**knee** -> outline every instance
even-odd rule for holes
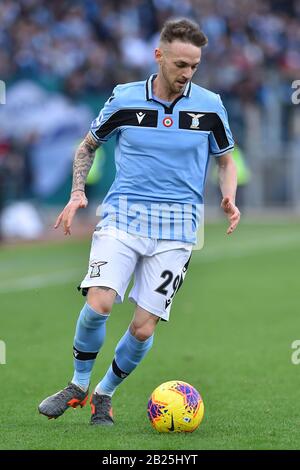
[[[96,311],[104,315],[108,315],[111,311],[116,296],[116,292],[114,290],[110,289],[105,290],[100,288],[90,288],[88,292],[87,299],[87,303]]]
[[[97,303],[96,303],[95,307],[93,307],[95,310],[103,315],[107,315],[111,312],[112,308],[112,304],[108,301],[107,300],[103,300]]]
[[[155,326],[151,325],[136,326],[133,321],[130,326],[130,331],[133,336],[138,340],[143,342],[145,341],[152,336],[154,332]]]

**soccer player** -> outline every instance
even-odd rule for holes
[[[240,214],[234,202],[237,183],[236,170],[231,154],[234,144],[227,118],[220,96],[190,82],[201,60],[201,49],[208,40],[195,23],[187,19],[167,21],[162,29],[159,45],[154,52],[159,71],[145,81],[117,85],[75,154],[73,170],[73,183],[70,200],[57,219],[55,229],[62,224],[65,235],[70,234],[71,224],[77,209],[86,207],[85,184],[97,147],[116,134],[116,177],[103,202],[103,215],[93,235],[88,272],[80,287],[87,298],[78,318],[74,341],[74,375],[66,388],[47,398],[39,405],[39,412],[51,418],[57,418],[69,407],[83,406],[87,401],[92,367],[105,339],[106,324],[114,303],[122,301],[132,275],[135,283],[128,297],[136,304],[133,318],[127,330],[117,344],[111,365],[91,395],[91,425],[113,425],[111,398],[118,387],[142,360],[152,346],[155,327],[160,320],[168,321],[174,296],[183,281],[196,238],[199,210],[203,203],[203,195],[209,155],[215,156],[218,164],[220,189],[223,197],[221,205],[229,221],[227,234],[231,234],[239,224]]]

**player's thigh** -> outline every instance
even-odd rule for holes
[[[91,249],[88,271],[80,286],[82,289],[99,288],[103,289],[93,289],[89,295],[89,299],[97,297],[107,303],[115,301],[122,302],[132,274],[135,268],[137,262],[138,256],[137,252],[130,247],[126,245],[126,240],[122,241],[117,237],[100,231],[94,233]]]
[[[176,293],[182,284],[186,273],[191,255],[191,249],[180,248],[178,249],[173,249],[156,254],[151,257],[145,257],[140,260],[136,268],[134,285],[128,297],[139,306],[147,311],[160,317],[168,321],[172,303]]]

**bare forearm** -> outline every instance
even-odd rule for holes
[[[89,132],[79,146],[76,151],[73,164],[73,181],[72,188],[71,192],[78,191],[84,191],[87,176],[92,165],[95,156],[95,152],[99,145],[95,141]]]
[[[218,170],[219,178],[219,183],[223,198],[224,197],[229,197],[232,202],[235,203],[235,199],[237,186],[237,173],[236,166],[232,158],[228,158],[219,162],[219,172]]]
[[[230,224],[227,230],[227,234],[230,235],[236,228],[240,220],[240,212],[238,208],[235,204],[235,200],[237,185],[237,172],[235,163],[231,154],[228,153],[217,158],[218,169],[219,177],[219,183],[223,198],[222,197],[221,207],[224,211],[228,219]]]

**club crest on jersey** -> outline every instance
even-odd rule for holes
[[[93,262],[90,266],[92,269],[90,274],[90,278],[100,277],[100,267],[106,264],[107,264],[107,262],[101,261],[97,262]]]
[[[199,114],[187,113],[191,118],[192,116],[192,122],[190,126],[191,129],[199,129],[199,118],[200,118],[206,114],[197,113]]]
[[[173,125],[173,121],[172,118],[168,117],[167,117],[163,119],[163,125],[166,127],[171,127]]]

